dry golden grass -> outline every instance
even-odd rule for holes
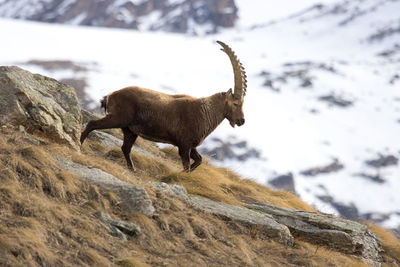
[[[148,189],[158,215],[151,218],[138,214],[127,212],[120,208],[118,196],[111,192],[105,192],[94,186],[80,180],[70,172],[59,169],[53,156],[65,157],[84,165],[99,168],[126,182],[143,185],[145,180],[162,181],[184,185],[190,193],[233,204],[240,205],[241,201],[259,201],[297,209],[314,210],[292,194],[273,190],[249,180],[244,180],[229,170],[214,167],[205,163],[194,172],[189,174],[176,171],[182,168],[175,149],[170,148],[159,150],[151,143],[141,140],[138,145],[144,150],[151,152],[154,156],[132,153],[132,157],[137,169],[135,174],[127,170],[120,148],[110,148],[98,143],[88,140],[80,152],[70,150],[64,146],[55,144],[48,140],[49,145],[35,146],[25,140],[22,133],[0,129],[0,266],[174,266],[363,266],[362,262],[357,258],[297,240],[292,248],[259,237],[257,228],[251,228],[232,222],[226,222],[212,215],[195,211],[179,200],[156,194]],[[110,235],[105,227],[93,213],[99,210],[111,215],[113,218],[133,222],[140,226],[143,234],[125,241]],[[378,232],[387,251],[386,262],[398,260],[398,241],[384,231]]]
[[[399,266],[400,264],[400,242],[393,233],[388,230],[382,228],[371,223],[366,223],[370,230],[372,231],[380,237],[383,249],[385,250],[385,254],[389,256],[392,259],[396,261]]]
[[[218,168],[205,163],[192,173],[178,172],[171,173],[161,177],[160,180],[167,183],[179,184],[185,187],[189,193],[206,197],[210,199],[219,201],[231,204],[240,205],[242,201],[256,201],[275,205],[285,207],[310,211],[314,211],[314,209],[303,202],[293,194],[289,192],[279,191],[272,190],[265,186],[258,184],[251,180],[241,178],[236,174],[231,171],[224,168]]]

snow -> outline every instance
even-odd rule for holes
[[[135,17],[130,13],[128,9],[124,8],[120,8],[119,11],[117,18],[118,19],[127,23],[133,23],[131,22],[135,21]]]
[[[68,24],[74,25],[78,25],[87,17],[87,13],[85,12],[78,14],[77,16],[68,21]]]
[[[248,0],[236,0],[237,5],[239,9],[239,26],[244,27],[248,27],[260,24],[262,24],[281,19],[290,15],[301,11],[313,5],[318,4],[328,4],[337,1],[333,0],[304,0],[300,1],[288,0],[273,1],[257,0],[251,0],[250,4]]]
[[[133,3],[135,5],[139,5],[143,4],[147,2],[147,0],[129,0],[129,2]]]
[[[63,14],[68,10],[66,9],[77,1],[75,0],[64,0],[60,5],[58,8],[58,13],[62,15]]]
[[[15,0],[4,4],[3,5],[0,11],[0,17],[12,17],[18,14],[17,18],[28,18],[35,14],[39,11],[43,10],[46,4],[47,4],[52,0],[33,0],[29,1],[23,0]],[[1,5],[3,1],[1,1],[0,3]]]
[[[63,72],[51,72],[38,67],[20,64],[31,59],[67,59],[77,62],[97,62],[87,73],[90,97],[96,101],[106,94],[129,85],[137,85],[169,93],[183,93],[199,97],[230,89],[233,83],[233,76],[229,60],[224,53],[220,52],[215,40],[222,40],[233,48],[248,72],[248,89],[244,105],[246,120],[245,126],[233,128],[225,121],[211,136],[223,138],[229,135],[236,135],[239,140],[247,140],[250,146],[262,151],[262,159],[253,159],[246,162],[228,161],[217,164],[229,167],[243,175],[264,184],[277,175],[292,172],[295,178],[296,190],[303,200],[326,212],[337,213],[333,207],[320,200],[318,196],[329,195],[339,202],[348,204],[354,203],[360,212],[394,213],[400,211],[400,164],[377,170],[366,165],[365,161],[375,158],[380,154],[390,154],[400,158],[400,145],[398,141],[400,134],[400,81],[390,84],[390,77],[400,72],[399,63],[387,61],[376,54],[399,42],[399,35],[372,44],[365,40],[383,26],[392,25],[398,20],[399,1],[382,2],[375,12],[358,17],[342,27],[340,23],[351,15],[349,13],[320,15],[315,9],[304,13],[312,4],[323,3],[327,9],[336,0],[316,1],[287,1],[237,0],[240,19],[237,27],[217,34],[197,37],[185,35],[55,25],[0,19],[0,30],[5,37],[0,44],[3,53],[0,61],[1,65],[18,64],[27,69],[57,78],[69,77],[74,74]],[[276,75],[286,71],[285,62],[309,61],[333,66],[338,72],[333,73],[313,67],[308,72],[313,78],[313,89],[300,88],[296,79],[282,84],[279,93],[264,87],[265,78],[259,75],[264,70]],[[338,172],[310,177],[302,175],[301,171],[331,163],[335,158],[345,166]],[[317,98],[332,93],[353,101],[353,105],[346,108],[331,106]],[[379,174],[385,179],[385,183],[377,184],[359,176],[360,173]],[[400,216],[393,214],[383,225],[392,227],[400,225]],[[153,13],[147,17],[142,25],[149,25],[160,17],[160,13]],[[369,9],[372,1],[365,1],[361,8]],[[289,18],[293,13],[304,14]]]
[[[143,31],[150,30],[152,25],[154,25],[160,21],[162,16],[162,12],[158,10],[151,12],[147,15],[139,17],[138,20],[139,30]]]
[[[168,0],[168,4],[171,5],[178,5],[184,2],[186,0]]]

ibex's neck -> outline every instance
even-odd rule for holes
[[[201,99],[201,114],[203,118],[206,122],[204,125],[204,129],[201,129],[204,136],[204,138],[210,134],[225,118],[225,97],[222,93],[218,93],[211,96]]]

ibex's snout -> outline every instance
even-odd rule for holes
[[[238,119],[236,122],[236,125],[241,126],[245,123],[245,119],[244,118],[240,118],[242,119]]]

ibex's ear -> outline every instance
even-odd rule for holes
[[[230,88],[227,92],[228,95],[232,95],[232,88]]]

